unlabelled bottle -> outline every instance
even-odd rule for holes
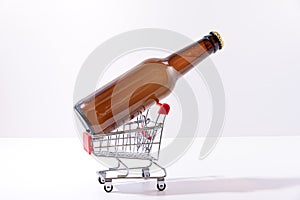
[[[198,41],[162,59],[157,58],[153,58],[146,60],[91,94],[77,103],[74,108],[80,116],[81,120],[88,131],[93,134],[102,134],[109,133],[133,118],[168,95],[174,87],[178,78],[186,73],[196,65],[211,54],[219,50],[223,47],[223,42],[220,35],[216,32],[210,32],[209,34]]]

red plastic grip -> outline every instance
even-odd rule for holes
[[[84,132],[83,135],[83,142],[84,150],[90,154],[93,152],[93,146],[91,144],[92,139],[91,135],[86,132]]]
[[[162,103],[157,103],[160,107],[158,111],[158,114],[168,115],[168,114],[170,110],[170,106],[168,104],[164,103],[160,104]]]

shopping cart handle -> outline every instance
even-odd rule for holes
[[[83,142],[84,150],[90,154],[94,151],[92,150],[94,150],[91,142],[92,142],[92,138],[90,134],[86,132],[84,132],[83,135]]]
[[[168,115],[168,114],[170,110],[170,106],[166,103],[162,103],[162,104],[158,102],[157,105],[161,106],[160,107],[158,111],[158,114]]]

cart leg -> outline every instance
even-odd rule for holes
[[[118,158],[116,158],[120,164],[121,164],[125,167],[126,171],[126,174],[122,175],[119,175],[116,177],[120,178],[124,178],[128,176],[129,174],[129,169],[127,165]]]
[[[161,169],[164,173],[165,174],[161,177],[166,177],[167,175],[166,169],[165,168],[161,166],[157,163],[153,161],[152,162],[152,163]]]
[[[119,169],[121,165],[119,160],[117,158],[118,163],[116,167],[109,168],[110,171]]]

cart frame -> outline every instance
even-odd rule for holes
[[[159,109],[155,120],[152,121],[149,117],[149,109],[142,113],[139,113],[137,117],[129,122],[121,126],[113,132],[100,134],[92,134],[88,131],[83,133],[83,141],[84,149],[91,155],[97,158],[103,157],[115,159],[117,162],[117,166],[96,172],[98,176],[98,180],[100,184],[104,184],[104,190],[110,193],[113,189],[112,180],[117,179],[157,179],[157,190],[162,191],[166,188],[165,179],[167,175],[166,169],[156,162],[159,158],[162,136],[166,115],[168,115],[170,108],[168,104],[157,103]],[[148,165],[136,167],[129,167],[126,163],[126,159],[145,160],[149,161]],[[162,174],[158,176],[150,176],[150,167],[155,166]],[[141,176],[131,175],[129,173],[137,170],[141,170]],[[116,172],[120,174],[113,176],[107,176],[112,172]]]

